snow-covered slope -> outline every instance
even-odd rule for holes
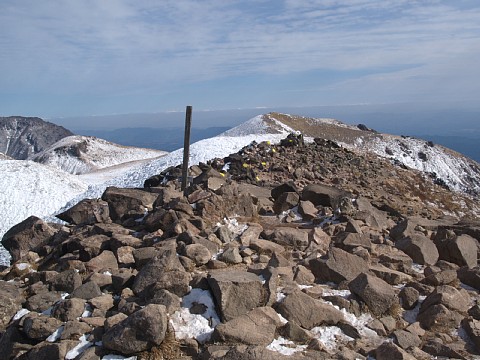
[[[30,157],[29,159],[46,165],[60,169],[72,174],[82,174],[90,172],[94,170],[101,169],[133,161],[155,158],[161,156],[165,156],[167,152],[157,150],[123,146],[109,142],[105,140],[94,137],[80,136],[70,136],[60,140],[48,148],[41,152]]]
[[[2,190],[0,194],[0,239],[7,230],[19,222],[31,215],[35,215],[41,217],[54,212],[65,204],[69,200],[87,190],[87,185],[75,176],[66,173],[62,171],[44,166],[31,161],[19,160],[5,160],[0,162],[0,186]],[[8,256],[5,251],[0,251],[0,263],[5,263]]]

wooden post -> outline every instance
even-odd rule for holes
[[[184,142],[183,163],[182,174],[182,178],[181,191],[185,191],[187,184],[188,175],[189,159],[190,134],[191,124],[192,106],[187,106],[186,109],[185,127]]]

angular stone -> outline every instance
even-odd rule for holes
[[[62,325],[61,321],[51,317],[42,315],[33,312],[28,314],[27,314],[23,320],[23,331],[28,338],[33,340],[40,341],[44,340],[52,334],[58,328]]]
[[[424,311],[429,307],[434,305],[441,304],[452,310],[464,313],[469,309],[471,301],[470,297],[466,290],[462,289],[458,290],[451,286],[447,285],[443,285],[435,288],[435,289],[423,302],[420,308],[420,312]]]
[[[108,203],[102,200],[98,199],[84,199],[69,209],[64,212],[60,214],[56,215],[56,217],[71,224],[78,225],[92,225],[96,223],[100,223],[111,222],[109,215],[109,210]]]
[[[318,211],[318,210],[311,201],[301,201],[299,202],[298,211],[302,217],[305,221],[310,221],[317,217]]]
[[[375,351],[376,360],[416,360],[415,358],[402,349],[396,345],[390,342],[385,342],[378,347]]]
[[[309,236],[307,231],[301,229],[289,228],[276,228],[273,233],[271,240],[278,244],[290,247],[295,250],[299,250],[303,251],[308,247],[309,243]]]
[[[239,271],[218,271],[210,274],[209,273],[208,282],[220,311],[220,315],[222,322],[226,322],[246,313],[254,308],[264,306],[266,301],[266,295],[260,279],[256,274]]]
[[[419,298],[419,291],[412,287],[406,286],[404,287],[403,287],[399,294],[399,297],[401,301],[402,307],[407,310],[410,310],[414,308],[418,302]]]
[[[271,307],[260,307],[254,309],[243,315],[237,317],[223,324],[217,325],[214,331],[213,338],[221,342],[234,343],[238,343],[250,345],[268,345],[273,341],[277,327],[281,324],[277,313]]]
[[[277,306],[277,311],[288,320],[293,322],[306,329],[311,329],[317,326],[326,325],[334,325],[344,320],[343,313],[332,306],[321,302],[298,290],[287,295]]]
[[[297,189],[296,185],[291,181],[280,185],[276,187],[271,190],[271,197],[276,201],[283,193],[292,192],[298,192]]]
[[[460,323],[463,317],[463,316],[455,312],[450,310],[442,304],[437,304],[430,306],[423,311],[418,314],[417,320],[423,328],[428,330],[435,331],[448,332],[457,327]]]
[[[404,284],[411,281],[412,277],[402,272],[391,269],[384,266],[380,264],[376,265],[370,265],[370,271],[378,277],[386,282],[391,285],[395,285]]]
[[[336,248],[331,248],[327,255],[327,259],[312,259],[309,263],[312,271],[316,278],[325,282],[331,281],[337,283],[347,280],[348,281],[352,280],[361,273],[368,272],[369,268],[367,262],[358,256],[349,253],[343,250]]]
[[[102,338],[103,346],[108,349],[127,355],[134,354],[143,351],[148,351],[154,346],[158,346],[163,342],[167,328],[168,320],[165,305],[149,304],[131,315],[126,319],[115,325],[105,332]]]
[[[271,241],[262,239],[255,239],[257,240],[252,240],[250,243],[250,248],[251,248],[262,254],[272,255],[275,252],[280,254],[285,252],[285,248],[281,245],[275,243]]]
[[[432,240],[421,234],[415,234],[410,236],[396,241],[395,244],[396,247],[406,253],[414,262],[419,264],[434,265],[438,260],[439,256],[437,248]]]
[[[143,216],[146,211],[150,211],[153,209],[153,205],[158,196],[158,194],[148,192],[143,190],[135,189],[129,189],[112,187],[108,187],[102,195],[102,199],[108,203],[109,207],[110,216],[113,221],[122,220],[129,217],[138,218]]]
[[[344,232],[335,236],[334,240],[337,245],[338,246],[348,251],[360,246],[366,249],[371,249],[372,246],[370,238],[368,234],[364,234],[349,232]]]
[[[398,300],[394,290],[388,283],[376,277],[363,273],[362,273],[349,283],[349,289],[366,303],[372,313],[376,315],[381,315],[387,313],[388,311]]]
[[[466,266],[470,268],[477,266],[477,241],[469,235],[460,235],[462,236],[457,236],[453,239],[448,239],[435,242],[439,252],[439,258],[458,265],[461,266]]]
[[[39,218],[31,215],[30,217],[16,225],[7,231],[3,237],[1,242],[4,248],[9,251],[9,252],[12,257],[11,263],[16,262],[30,251],[34,251],[40,247],[47,244],[52,237],[57,231]]]
[[[97,272],[101,270],[106,270],[110,271],[118,269],[118,263],[114,253],[108,250],[105,250],[99,255],[93,258],[86,263],[85,264],[86,269],[91,272]]]
[[[90,300],[91,299],[102,295],[100,288],[96,283],[92,281],[89,281],[75,289],[75,291],[69,296],[72,298],[78,298],[86,300]]]
[[[276,214],[281,214],[281,213],[290,209],[298,205],[300,199],[299,195],[295,192],[286,192],[281,194],[275,202],[274,201],[273,209]]]
[[[66,270],[54,276],[52,280],[50,281],[51,289],[57,291],[63,291],[69,293],[73,292],[76,288],[82,285],[82,279],[80,274],[75,269],[69,269],[71,270]]]
[[[0,281],[0,333],[3,333],[12,318],[22,307],[22,302],[25,300],[24,295],[20,288],[18,283],[11,283],[3,281]]]
[[[196,265],[199,266],[207,264],[208,262],[212,257],[212,256],[209,250],[204,245],[198,244],[190,244],[185,247],[185,256],[186,256],[195,262]]]
[[[315,206],[319,206],[319,205],[333,208],[335,210],[339,207],[341,203],[343,198],[349,198],[350,194],[342,190],[330,186],[319,184],[310,184],[305,186],[301,194],[301,200],[308,201],[312,202]]]
[[[397,330],[393,332],[396,342],[402,349],[406,350],[413,347],[417,347],[421,345],[422,341],[418,336],[414,334],[404,330]]]
[[[243,259],[237,247],[232,247],[228,249],[226,249],[221,255],[220,253],[219,260],[220,260],[228,264],[237,264],[242,263]]]
[[[49,292],[42,292],[34,295],[28,298],[24,307],[31,311],[41,312],[45,311],[54,305],[54,303],[61,299],[61,292],[56,292],[51,291]]]
[[[65,322],[68,321],[74,320],[82,315],[84,311],[86,301],[82,299],[74,298],[72,299],[68,299],[62,300],[56,303],[53,308],[52,312],[52,316],[55,318]]]

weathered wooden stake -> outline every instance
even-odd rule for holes
[[[182,179],[181,190],[184,191],[186,190],[188,177],[189,157],[190,135],[191,124],[192,106],[186,106],[186,110],[185,129],[184,140],[183,165],[182,172]]]

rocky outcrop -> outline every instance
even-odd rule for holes
[[[28,117],[13,116],[9,117],[0,117],[0,151],[13,158],[19,160],[27,159],[28,157],[45,149],[62,138],[73,135],[70,131],[62,127],[35,117]]]
[[[476,226],[436,216],[438,209],[426,209],[407,195],[402,203],[378,184],[381,172],[387,168],[394,174],[395,168],[366,159],[320,139],[310,144],[298,141],[279,146],[266,143],[254,144],[229,157],[191,168],[196,180],[184,192],[180,191],[174,168],[160,174],[142,189],[108,188],[101,199],[83,201],[60,215],[68,224],[61,226],[31,218],[13,228],[3,240],[14,257],[13,263],[0,274],[0,353],[4,359],[69,358],[77,350],[79,359],[96,359],[109,354],[142,358],[239,359],[328,359],[374,358],[425,359],[432,357],[473,358],[479,357],[480,279],[476,250]],[[299,171],[294,165],[321,153],[325,159]],[[364,177],[341,171],[344,164],[357,164]],[[232,169],[226,174],[221,171],[228,159]],[[395,185],[408,181],[409,175],[405,173]]]

